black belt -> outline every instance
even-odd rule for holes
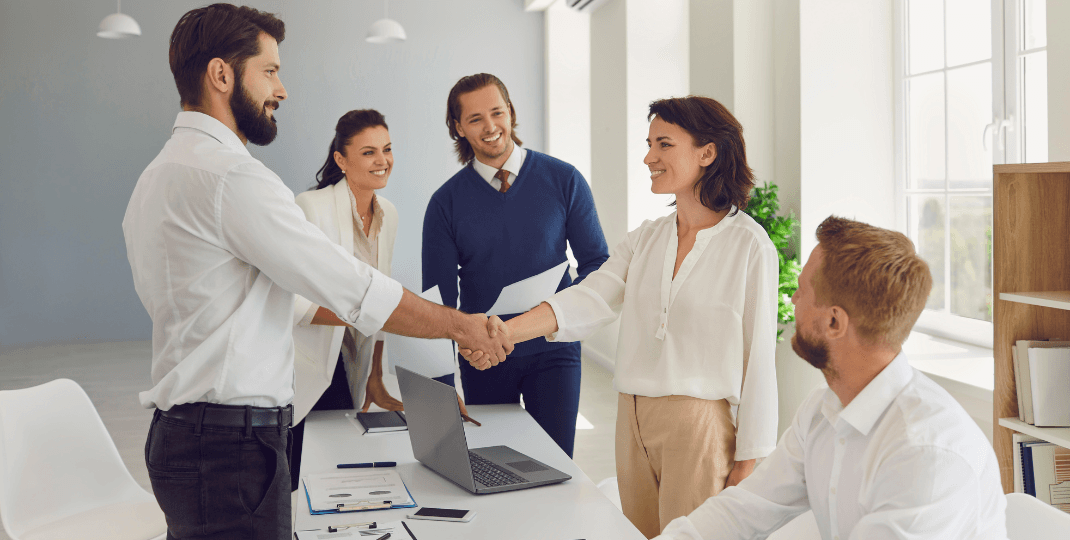
[[[292,405],[270,408],[199,403],[187,403],[174,406],[166,411],[159,411],[162,416],[196,425],[199,421],[204,425],[227,427],[266,427],[291,426],[293,417],[293,409]]]

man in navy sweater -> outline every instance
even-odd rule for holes
[[[573,166],[541,153],[522,148],[515,132],[516,115],[507,90],[497,76],[478,74],[461,78],[450,91],[447,106],[447,125],[463,168],[433,194],[424,217],[422,263],[424,291],[438,284],[445,306],[457,306],[459,277],[460,310],[471,313],[484,313],[493,305],[505,286],[538,274],[567,261],[566,242],[570,244],[578,264],[578,282],[608,259],[607,245],[597,217],[592,194],[584,178]],[[517,344],[505,362],[481,372],[461,359],[461,376],[467,404],[518,403],[522,394],[527,411],[571,458],[573,451],[581,378],[580,343],[550,343],[541,338]],[[566,271],[556,290],[564,289],[574,283]],[[506,321],[517,314],[500,316]]]

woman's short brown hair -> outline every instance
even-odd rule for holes
[[[203,79],[209,62],[215,58],[220,58],[234,69],[235,74],[240,80],[246,59],[260,54],[259,35],[264,32],[281,44],[285,35],[285,24],[273,15],[245,6],[239,7],[224,3],[218,3],[189,11],[181,17],[170,36],[169,63],[183,106],[200,106],[203,92]]]
[[[695,147],[701,147],[712,142],[716,149],[716,157],[694,186],[702,205],[714,211],[722,211],[734,206],[738,209],[745,209],[750,199],[750,193],[755,184],[753,171],[747,164],[741,124],[723,105],[711,98],[700,96],[690,96],[681,98],[669,98],[652,102],[649,108],[648,121],[656,116],[664,121],[682,128],[690,134],[695,141]]]
[[[818,226],[816,235],[824,257],[823,263],[812,278],[817,303],[821,305],[837,305],[844,309],[862,337],[898,350],[905,341],[924,308],[932,287],[932,278],[928,265],[917,253],[912,242],[902,233],[831,215]]]
[[[469,142],[457,132],[456,124],[460,122],[461,111],[460,96],[464,94],[478,90],[493,84],[498,88],[504,101],[508,107],[511,118],[511,139],[516,144],[523,144],[516,133],[517,121],[514,107],[511,102],[508,91],[503,82],[495,76],[487,73],[481,73],[463,77],[453,86],[448,95],[446,121],[450,138],[455,142],[455,150],[459,160],[462,164],[466,165],[474,159],[474,152]]]

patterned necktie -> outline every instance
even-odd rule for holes
[[[510,187],[508,180],[509,172],[503,169],[499,169],[495,174],[495,178],[501,180],[501,185],[499,189],[500,193],[506,193]]]

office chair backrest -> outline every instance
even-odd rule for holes
[[[1070,515],[1047,504],[1030,495],[1019,493],[1011,493],[1006,495],[1007,499],[1007,531],[1009,540],[1046,540],[1065,539],[1070,537]]]
[[[10,535],[17,537],[36,528],[96,507],[109,500],[128,500],[144,498],[145,493],[132,478],[88,396],[77,383],[68,379],[59,379],[38,386],[19,390],[0,391],[0,514]]]

